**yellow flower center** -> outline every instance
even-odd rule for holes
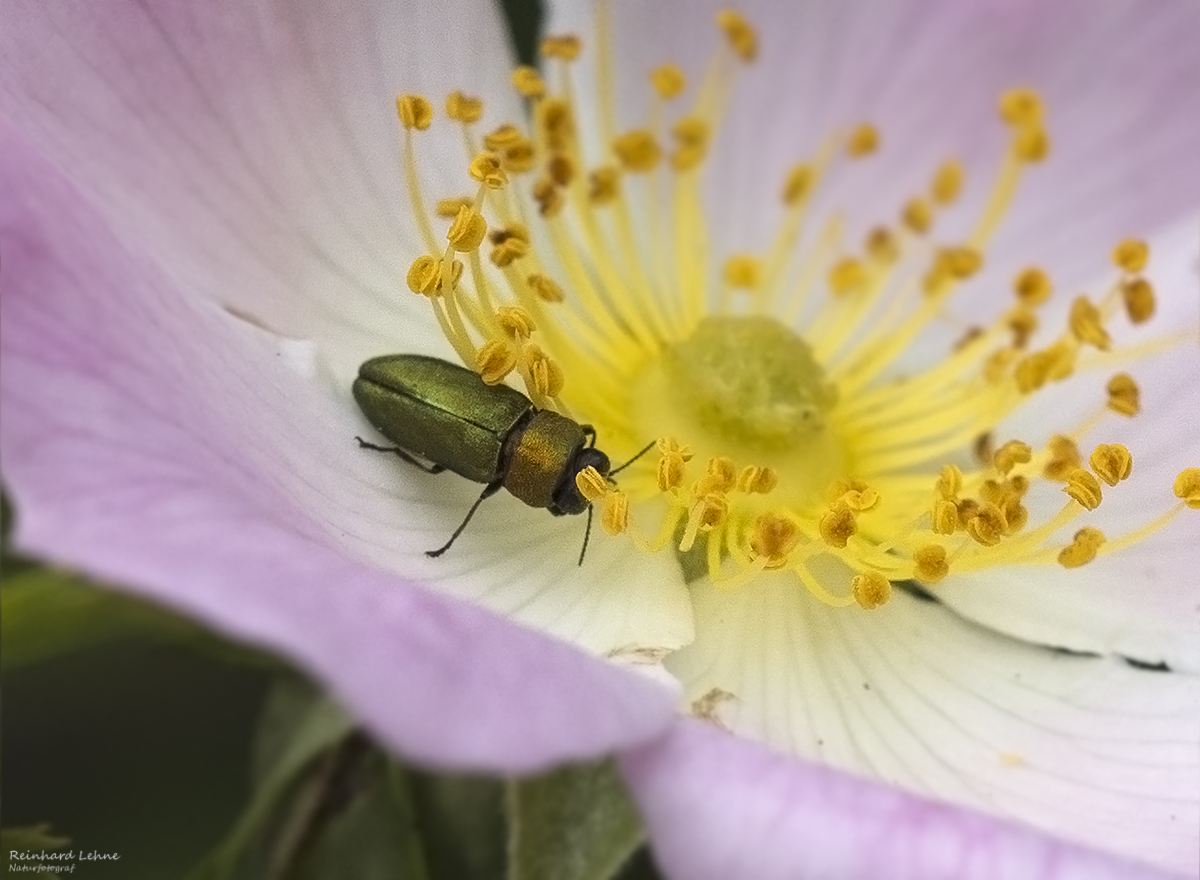
[[[480,136],[481,101],[456,91],[447,97],[446,114],[462,131],[474,194],[445,194],[429,209],[417,167],[415,135],[433,122],[432,105],[419,95],[399,96],[406,180],[427,253],[416,256],[406,277],[410,290],[428,298],[439,326],[463,362],[493,384],[516,372],[535,405],[596,426],[603,448],[618,462],[657,437],[657,456],[640,459],[615,482],[591,470],[577,480],[582,495],[600,507],[603,527],[650,553],[673,548],[686,568],[733,589],[768,571],[788,571],[822,603],[871,609],[887,601],[894,582],[939,583],[950,575],[998,565],[1045,563],[1077,568],[1156,532],[1185,506],[1200,507],[1200,469],[1186,469],[1173,487],[1180,503],[1115,539],[1082,522],[1069,543],[1061,536],[1134,471],[1130,450],[1114,443],[1081,452],[1078,441],[1106,417],[1132,417],[1140,411],[1138,384],[1127,372],[1112,372],[1089,420],[1062,427],[1038,449],[1020,438],[994,437],[994,428],[1033,397],[1080,371],[1116,364],[1180,342],[1161,338],[1135,348],[1116,344],[1109,328],[1118,319],[1141,325],[1154,314],[1154,289],[1142,275],[1150,251],[1137,239],[1117,243],[1112,255],[1116,278],[1101,298],[1075,297],[1065,323],[1040,348],[1031,347],[1054,287],[1044,270],[1031,266],[1012,280],[1010,306],[988,325],[968,327],[943,360],[922,372],[900,375],[896,366],[933,323],[947,320],[946,302],[981,270],[991,240],[1029,167],[1050,154],[1045,107],[1035,90],[1013,88],[998,101],[1009,144],[976,220],[960,237],[934,244],[939,215],[969,186],[968,169],[951,157],[932,170],[927,184],[857,246],[845,240],[842,214],[811,217],[812,196],[829,176],[884,151],[884,134],[867,122],[830,134],[817,154],[795,164],[782,182],[779,232],[756,253],[723,253],[701,199],[707,154],[719,131],[738,67],[755,59],[759,40],[750,22],[727,10],[716,21],[724,38],[692,99],[685,74],[669,62],[649,73],[651,108],[644,126],[617,131],[608,25],[600,12],[595,102],[578,102],[572,68],[587,48],[576,35],[547,38],[542,47],[545,69],[517,68],[511,84],[530,106],[530,130],[510,121]],[[602,143],[584,143],[579,114],[595,109]],[[849,572],[842,584],[822,581],[831,557]],[[435,234],[432,217],[443,218],[445,233]]]

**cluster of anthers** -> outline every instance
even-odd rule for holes
[[[657,436],[658,461],[627,470],[620,487],[593,470],[578,476],[579,491],[600,507],[603,526],[651,552],[673,546],[719,586],[736,587],[765,572],[791,572],[819,601],[873,608],[888,600],[894,582],[938,583],[950,574],[1005,564],[1052,563],[1073,569],[1151,535],[1186,506],[1200,509],[1200,469],[1187,468],[1173,486],[1179,502],[1155,520],[1113,539],[1084,524],[1066,546],[1059,535],[1132,474],[1132,454],[1117,443],[1080,451],[1078,440],[1110,414],[1132,418],[1139,413],[1138,384],[1127,372],[1112,373],[1090,419],[1037,448],[1017,438],[994,444],[993,428],[1035,395],[1083,370],[1134,359],[1139,352],[1115,344],[1108,328],[1119,318],[1140,326],[1155,313],[1155,291],[1143,275],[1149,249],[1139,240],[1122,241],[1111,254],[1118,277],[1100,301],[1076,297],[1064,327],[1038,348],[1039,312],[1052,296],[1052,281],[1041,268],[1027,268],[1012,281],[1012,305],[988,326],[970,328],[940,364],[899,379],[893,366],[933,321],[944,321],[949,297],[982,269],[986,250],[1027,169],[1050,153],[1043,103],[1032,89],[1013,89],[999,98],[1009,144],[980,213],[963,238],[947,246],[931,240],[939,214],[960,200],[967,170],[952,158],[935,169],[927,190],[899,206],[895,223],[873,227],[858,249],[844,244],[842,215],[832,212],[815,235],[804,234],[814,194],[837,166],[864,160],[881,148],[882,134],[866,123],[829,136],[813,158],[792,168],[781,187],[782,222],[763,254],[730,254],[717,273],[706,259],[713,250],[701,196],[706,154],[728,106],[737,69],[757,56],[757,33],[737,12],[717,16],[723,39],[689,107],[669,115],[689,88],[683,71],[669,63],[649,72],[650,108],[644,127],[618,132],[607,21],[599,21],[595,83],[598,138],[585,144],[574,93],[581,40],[573,35],[548,38],[540,46],[548,77],[529,66],[516,68],[511,83],[528,104],[529,129],[508,122],[479,137],[482,101],[456,92],[446,100],[446,114],[462,131],[476,193],[426,204],[417,167],[414,134],[429,127],[435,113],[425,97],[399,96],[407,185],[427,252],[411,263],[407,286],[428,298],[441,329],[464,363],[494,384],[517,372],[535,405],[595,424],[608,450],[634,449]],[[1058,485],[1061,501],[1035,523],[1026,502]],[[837,589],[825,563],[819,578],[812,564],[832,558],[844,564],[846,587]],[[630,511],[662,519],[656,534],[641,531]],[[443,247],[432,229],[433,214],[450,222]],[[1140,347],[1140,353],[1180,343],[1162,338]]]

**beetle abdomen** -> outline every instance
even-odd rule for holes
[[[526,396],[505,385],[486,385],[474,371],[439,359],[420,355],[398,354],[373,358],[362,365],[352,388],[356,401],[372,425],[400,447],[476,482],[491,482],[501,475],[504,441],[522,420],[533,413],[533,406]]]

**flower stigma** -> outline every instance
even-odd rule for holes
[[[1139,385],[1131,372],[1140,356],[1179,344],[1171,338],[1119,344],[1110,331],[1119,321],[1141,326],[1155,313],[1155,290],[1144,276],[1150,250],[1137,238],[1115,243],[1112,282],[1098,298],[1078,295],[1057,327],[1042,317],[1057,294],[1046,271],[1030,265],[992,298],[1009,304],[992,323],[965,328],[939,362],[910,373],[913,352],[928,353],[922,333],[948,320],[947,303],[982,270],[991,241],[1017,195],[1022,177],[1051,153],[1045,106],[1036,90],[1015,87],[1000,96],[997,133],[1007,144],[975,220],[946,242],[933,239],[940,215],[959,203],[973,170],[950,156],[856,246],[845,241],[842,212],[815,210],[815,195],[832,175],[852,172],[885,147],[885,133],[865,122],[834,132],[780,181],[781,221],[773,239],[759,253],[723,253],[702,198],[710,150],[719,136],[740,67],[754,62],[759,42],[753,26],[733,10],[719,13],[717,49],[698,85],[670,62],[647,72],[648,115],[641,127],[618,129],[614,104],[614,61],[603,4],[595,45],[595,100],[580,101],[577,63],[587,48],[577,35],[550,36],[541,43],[542,68],[518,67],[511,79],[529,114],[481,133],[482,101],[457,91],[446,98],[445,114],[460,131],[473,191],[425,200],[417,155],[418,135],[434,122],[433,104],[419,95],[398,96],[405,179],[426,252],[411,262],[408,289],[427,298],[439,327],[463,363],[491,384],[517,379],[535,405],[593,425],[615,461],[657,438],[656,452],[622,472],[619,484],[589,469],[576,480],[581,494],[599,507],[601,526],[649,553],[673,549],[685,568],[732,590],[767,572],[791,574],[818,602],[871,610],[887,602],[896,582],[933,587],[952,575],[1005,565],[1042,564],[1074,569],[1142,540],[1187,507],[1200,509],[1200,468],[1181,472],[1158,517],[1111,536],[1086,523],[1088,515],[1137,474],[1130,450],[1116,442],[1081,449],[1081,439],[1110,419],[1135,418],[1140,412]],[[996,436],[999,424],[1028,403],[1081,371],[1107,371],[1091,416],[1044,439]]]

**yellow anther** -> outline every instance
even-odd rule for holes
[[[613,490],[612,484],[592,466],[586,466],[575,475],[575,483],[579,492],[588,502],[593,503],[601,500]]]
[[[710,129],[707,121],[695,116],[687,116],[676,122],[672,129],[672,133],[680,144],[686,146],[703,146],[707,144],[710,136]]]
[[[1027,524],[1029,515],[1028,511],[1017,497],[1009,497],[1001,507],[1006,524],[1004,534],[1010,536],[1019,532]]]
[[[1040,126],[1044,116],[1044,107],[1041,97],[1035,90],[1028,88],[1014,88],[1004,92],[1001,96],[999,103],[1000,117],[1006,122],[1011,125],[1023,128],[1031,126]]]
[[[1072,544],[1063,549],[1058,556],[1058,561],[1064,568],[1077,568],[1095,559],[1097,552],[1106,539],[1102,532],[1092,527],[1085,527],[1075,534]]]
[[[489,233],[489,240],[494,244],[500,244],[510,240],[516,239],[524,242],[528,244],[531,240],[530,232],[526,226],[520,223],[511,223],[507,226],[494,229]]]
[[[686,86],[686,78],[682,71],[673,64],[664,64],[654,69],[650,75],[650,81],[658,95],[665,100],[669,100],[679,95]]]
[[[538,109],[538,120],[551,150],[562,151],[569,149],[574,133],[574,116],[569,102],[560,98],[548,98],[540,102]]]
[[[629,524],[629,500],[627,495],[619,490],[613,490],[605,495],[601,509],[600,522],[605,531],[611,535],[618,535],[627,531]]]
[[[446,112],[448,117],[453,120],[468,124],[476,122],[482,116],[483,106],[481,99],[469,96],[460,91],[453,91],[446,99]]]
[[[1067,474],[1066,484],[1063,489],[1070,497],[1089,510],[1094,510],[1100,505],[1102,498],[1102,490],[1099,481],[1089,472],[1079,467]]]
[[[757,34],[752,25],[736,11],[729,9],[718,11],[717,18],[717,23],[724,32],[732,49],[743,61],[750,62],[756,58],[757,52]]]
[[[838,261],[829,271],[828,282],[831,292],[836,296],[846,296],[864,290],[869,281],[869,274],[866,268],[859,259],[852,257],[847,257]]]
[[[457,215],[460,208],[465,207],[470,208],[473,204],[473,199],[467,195],[463,197],[442,199],[437,202],[435,212],[438,216],[447,219],[453,218]]]
[[[657,450],[663,455],[678,454],[685,462],[690,460],[694,457],[694,453],[689,446],[680,443],[676,438],[669,436],[665,436],[658,439],[655,444]]]
[[[947,160],[939,168],[935,174],[931,187],[930,194],[934,201],[943,205],[952,204],[957,198],[961,191],[964,178],[964,171],[962,166],[957,160]]]
[[[582,50],[582,43],[579,37],[573,34],[566,34],[554,36],[548,36],[543,39],[540,46],[540,54],[546,58],[555,58],[565,61],[573,61],[578,58]]]
[[[1072,305],[1069,317],[1069,326],[1072,333],[1079,341],[1090,344],[1101,350],[1109,350],[1111,343],[1111,338],[1103,326],[1103,320],[1099,311],[1086,297],[1080,296],[1075,299]]]
[[[1175,496],[1181,499],[1190,509],[1200,509],[1200,468],[1187,468],[1180,473],[1175,480],[1173,489]]]
[[[1058,481],[1065,481],[1071,472],[1080,467],[1082,463],[1082,459],[1076,443],[1072,438],[1062,435],[1055,435],[1049,440],[1048,447],[1050,457],[1043,471],[1043,475],[1049,480]]]
[[[752,255],[740,254],[729,257],[724,264],[723,277],[726,283],[731,287],[737,289],[753,289],[757,287],[760,281],[760,265],[758,259]]]
[[[537,155],[535,145],[531,140],[525,139],[504,149],[500,154],[502,166],[507,172],[516,174],[528,172],[537,165]]]
[[[1049,380],[1060,381],[1070,376],[1074,368],[1076,349],[1074,344],[1068,342],[1055,344],[1044,350],[1032,353],[1017,363],[1014,375],[1019,392],[1026,394],[1038,389]]]
[[[881,265],[892,265],[900,258],[900,246],[895,235],[888,228],[881,226],[873,228],[868,234],[865,243],[865,251],[872,261]]]
[[[980,503],[974,499],[966,498],[957,503],[958,520],[958,524],[961,528],[965,529],[970,521],[978,514],[981,509]]]
[[[1114,486],[1130,476],[1132,465],[1132,456],[1128,449],[1120,444],[1099,444],[1092,453],[1089,460],[1093,473],[1110,486]]]
[[[532,188],[532,196],[537,203],[540,216],[550,218],[557,216],[565,205],[565,201],[559,188],[551,178],[546,177],[538,180]]]
[[[950,573],[945,548],[937,544],[928,544],[917,549],[913,556],[914,562],[914,578],[926,584],[935,584],[944,579]]]
[[[945,464],[941,469],[940,474],[935,486],[935,490],[941,498],[952,501],[957,499],[958,495],[961,490],[963,477],[961,470],[953,464]]]
[[[1128,417],[1132,417],[1140,412],[1140,390],[1134,379],[1127,374],[1120,373],[1113,376],[1106,385],[1108,396],[1107,405],[1109,409]]]
[[[968,521],[966,525],[966,533],[978,543],[985,546],[993,546],[999,543],[1001,538],[1005,535],[1008,523],[1001,508],[994,504],[986,502],[979,506],[977,511]]]
[[[1153,315],[1155,311],[1155,294],[1152,285],[1144,279],[1139,277],[1125,280],[1121,286],[1121,292],[1127,315],[1131,323],[1138,325],[1148,321]]]
[[[507,183],[507,176],[501,164],[501,156],[494,152],[486,151],[477,155],[472,161],[469,167],[469,175],[475,180],[492,189],[499,189]]]
[[[503,268],[509,266],[515,261],[527,255],[530,249],[529,244],[524,240],[517,238],[508,238],[493,247],[489,255],[490,261],[498,267]]]
[[[661,150],[653,135],[648,130],[633,130],[617,137],[613,143],[612,148],[618,160],[625,169],[632,172],[648,172],[655,168],[661,157]]]
[[[750,494],[767,494],[774,490],[778,484],[778,473],[770,467],[762,467],[750,465],[742,469],[737,480],[737,488],[743,492]]]
[[[487,224],[483,217],[469,208],[464,206],[460,209],[452,223],[446,238],[453,249],[459,252],[471,252],[476,250],[482,242],[487,232]]]
[[[1119,243],[1112,252],[1112,259],[1115,266],[1127,273],[1134,274],[1143,271],[1149,259],[1149,248],[1145,242],[1135,239],[1126,239]]]
[[[1019,306],[1007,315],[1007,323],[1013,334],[1013,346],[1017,349],[1024,349],[1038,326],[1038,319],[1036,313],[1030,308]]]
[[[533,293],[543,302],[554,303],[562,302],[565,298],[563,290],[553,279],[541,274],[534,273],[528,276],[526,281]]]
[[[499,384],[517,366],[517,349],[506,340],[489,340],[477,352],[475,362],[476,370],[485,383],[491,385]]]
[[[858,513],[872,509],[878,505],[880,497],[877,491],[861,480],[836,480],[826,489],[826,498],[832,508],[843,504]]]
[[[853,577],[851,583],[852,594],[856,602],[865,610],[872,610],[889,601],[891,591],[891,582],[881,573],[874,570],[869,570]]]
[[[1013,149],[1016,156],[1021,160],[1028,163],[1037,163],[1046,158],[1050,150],[1050,139],[1045,130],[1039,127],[1032,127],[1018,132],[1013,142]]]
[[[815,173],[809,165],[800,164],[795,166],[790,170],[784,183],[782,198],[785,205],[793,206],[801,202],[810,194],[815,178]]]
[[[782,567],[786,564],[788,555],[794,550],[799,543],[801,535],[799,528],[792,520],[773,512],[768,512],[760,516],[755,522],[749,544],[757,557],[764,557],[768,560],[767,569]]]
[[[880,144],[880,136],[878,130],[872,125],[865,123],[856,127],[847,138],[846,147],[847,155],[853,158],[859,158],[876,152]]]
[[[501,306],[496,313],[497,322],[507,337],[512,340],[527,339],[537,328],[533,317],[523,308],[516,306]]]
[[[520,94],[529,98],[538,98],[543,96],[546,91],[545,83],[537,70],[529,65],[522,65],[514,69],[511,79],[513,85]]]
[[[565,378],[562,368],[536,345],[529,344],[525,346],[526,363],[529,373],[529,378],[534,390],[539,394],[546,397],[557,397],[561,392],[564,386]]]
[[[657,472],[657,482],[659,490],[663,492],[668,492],[678,489],[684,481],[686,458],[675,452],[669,452],[663,454],[659,461]]]
[[[710,493],[698,499],[693,508],[692,516],[696,518],[699,530],[708,531],[722,524],[728,516],[728,498],[722,493]]]
[[[854,512],[845,504],[837,504],[829,509],[820,521],[818,527],[823,540],[829,545],[838,548],[845,548],[848,540],[857,530],[857,524]]]
[[[707,491],[727,492],[733,489],[737,484],[738,471],[733,460],[725,456],[713,457],[708,461],[706,476],[708,480],[709,487]]]
[[[1030,446],[1018,440],[1013,440],[1005,443],[996,451],[993,457],[993,465],[1000,474],[1006,475],[1018,464],[1028,463],[1032,458],[1032,450]]]
[[[433,108],[429,101],[420,95],[408,94],[401,94],[396,97],[396,105],[399,118],[404,128],[409,129],[426,130],[431,124],[433,117]]]
[[[551,180],[560,187],[567,187],[575,178],[575,165],[571,158],[564,154],[555,154],[547,161],[546,170]]]
[[[941,250],[938,255],[938,262],[943,264],[949,276],[959,280],[963,280],[975,275],[983,266],[983,255],[977,250],[968,246],[956,246]]]
[[[589,174],[589,198],[595,205],[603,205],[611,202],[619,195],[620,174],[617,168],[609,166],[605,166],[596,169]]]
[[[947,535],[954,534],[959,524],[959,513],[955,501],[944,499],[938,499],[934,502],[931,514],[931,530],[938,534]]]
[[[925,200],[918,198],[914,198],[905,205],[902,214],[902,221],[907,228],[914,233],[920,235],[925,234],[931,228],[933,220],[933,210]]]
[[[442,262],[440,258],[425,255],[414,260],[409,269],[406,278],[407,285],[412,292],[430,297],[443,292],[441,280],[441,268]],[[463,264],[455,259],[452,264],[451,279],[452,285],[456,285],[460,279],[463,271]]]
[[[506,150],[527,140],[526,136],[521,130],[511,123],[505,123],[484,136],[484,145],[487,150],[498,153]]]
[[[1050,279],[1042,269],[1035,267],[1030,267],[1018,274],[1013,283],[1014,291],[1019,301],[1027,306],[1034,306],[1044,303],[1051,297],[1053,289]]]

